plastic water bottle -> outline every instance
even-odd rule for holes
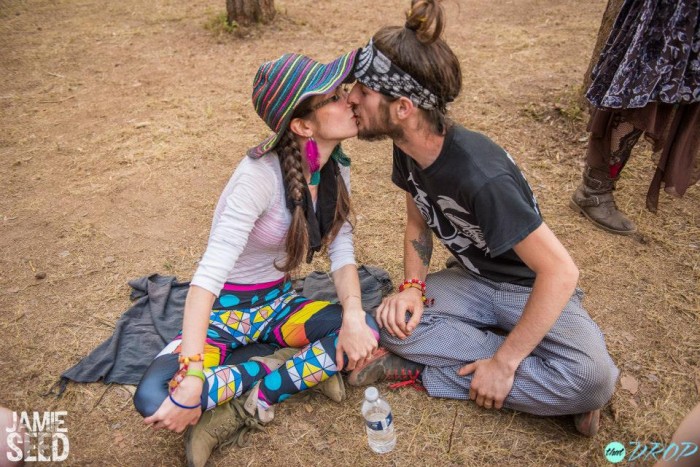
[[[365,420],[369,446],[375,453],[387,453],[394,449],[396,442],[396,435],[394,429],[393,418],[390,405],[384,399],[380,398],[377,388],[373,387],[368,387],[365,391],[365,399],[362,406],[362,414]]]

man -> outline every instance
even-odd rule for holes
[[[511,157],[488,138],[447,120],[445,105],[455,99],[461,88],[461,71],[457,57],[440,37],[444,22],[443,8],[432,2],[416,2],[422,5],[409,13],[405,27],[386,27],[377,32],[360,54],[354,71],[357,81],[348,98],[355,111],[360,138],[371,140],[389,136],[394,141],[392,181],[406,192],[407,219],[404,247],[405,281],[397,294],[385,299],[375,314],[382,331],[381,342],[392,354],[382,348],[350,374],[349,384],[362,385],[389,378],[406,380],[419,378],[431,396],[474,400],[482,408],[508,408],[540,415],[573,415],[578,431],[592,437],[598,428],[601,407],[610,399],[619,373],[608,353],[600,330],[581,306],[582,292],[576,289],[578,270],[565,248],[542,220],[535,197]],[[453,254],[459,265],[427,275],[432,249],[432,232]]]

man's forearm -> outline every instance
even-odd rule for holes
[[[433,249],[432,236],[432,232],[421,215],[412,197],[407,193],[406,197],[407,219],[404,241],[404,274],[406,279],[416,279],[425,280],[428,271]]]
[[[507,365],[512,371],[516,370],[522,360],[530,354],[546,335],[552,327],[568,302],[576,286],[575,277],[565,274],[563,275],[539,275],[536,279],[522,315],[520,319],[496,353],[494,359]]]
[[[433,249],[432,238],[432,233],[427,226],[419,226],[409,224],[406,229],[404,243],[404,271],[406,279],[417,278],[415,279],[425,280],[428,271]]]

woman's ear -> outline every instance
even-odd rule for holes
[[[305,120],[301,118],[295,118],[290,121],[289,127],[293,133],[299,136],[308,138],[313,135],[313,130],[309,121]]]

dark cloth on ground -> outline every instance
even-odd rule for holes
[[[189,282],[178,282],[174,276],[162,276],[154,273],[128,282],[132,289],[130,297],[134,304],[119,319],[112,335],[74,366],[62,374],[58,384],[58,396],[64,391],[68,382],[95,382],[101,380],[107,383],[138,384],[147,368],[156,356],[181,330],[185,299],[189,288]],[[358,271],[361,287],[363,308],[370,312],[378,307],[382,300],[393,288],[390,277],[386,271],[372,266],[359,266]],[[308,298],[316,300],[338,301],[333,282],[329,274],[321,272],[313,272],[302,280],[295,281],[299,288],[298,292]],[[268,344],[256,344],[237,348],[234,363],[244,362],[254,356],[270,355],[276,348]]]

